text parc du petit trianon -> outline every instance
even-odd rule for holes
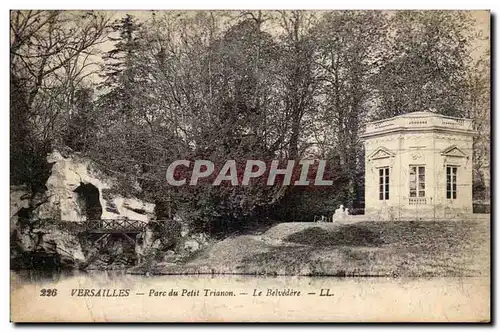
[[[243,185],[244,186],[249,185],[251,179],[267,176],[266,184],[270,186],[274,185],[278,175],[283,177],[281,183],[284,187],[288,185],[303,186],[313,185],[316,186],[330,186],[334,181],[324,178],[325,174],[326,160],[318,160],[318,165],[312,180],[308,176],[310,172],[310,166],[315,165],[316,161],[308,159],[298,161],[297,166],[295,160],[288,160],[286,167],[280,168],[278,160],[273,160],[270,164],[269,169],[264,161],[256,160],[247,160],[243,172],[241,182],[238,175],[238,166],[236,160],[227,160],[223,166],[219,171],[215,171],[215,166],[213,162],[208,160],[197,160],[193,163],[188,160],[177,160],[171,163],[167,168],[166,177],[168,184],[174,186],[182,186],[188,184],[192,186],[197,185],[199,180],[207,180],[211,179],[212,185],[216,186],[221,185],[222,181],[227,181],[233,186]],[[297,180],[292,182],[292,176],[296,170],[296,165],[300,170],[300,175]],[[191,173],[190,177],[183,173]]]

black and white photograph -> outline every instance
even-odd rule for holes
[[[352,323],[441,322],[491,323],[491,91],[490,10],[45,10],[11,9],[9,66],[10,320],[15,323],[42,322],[193,322],[348,322]]]

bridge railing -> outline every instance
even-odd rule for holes
[[[151,220],[147,222],[142,220],[122,219],[100,219],[81,221],[76,221],[45,219],[41,221],[41,225],[48,226],[53,225],[57,225],[57,227],[64,229],[73,233],[77,233],[89,231],[105,231],[128,232],[142,232],[148,224],[157,224],[160,226],[164,227],[164,223],[167,223],[172,220]]]
[[[85,222],[86,226],[89,231],[96,230],[109,231],[111,230],[116,231],[142,231],[148,223],[144,221],[139,220],[121,219],[102,219],[98,220],[89,220]]]

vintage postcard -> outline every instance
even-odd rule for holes
[[[490,322],[490,212],[490,11],[446,11],[302,10],[108,11],[10,10],[10,321],[14,322]]]

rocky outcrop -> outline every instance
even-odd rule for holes
[[[11,252],[11,259],[14,263],[14,267],[25,268],[37,267],[36,257],[40,256],[49,257],[53,257],[57,259],[54,267],[60,268],[65,267],[80,268],[86,265],[86,258],[79,240],[77,236],[70,231],[59,228],[54,225],[39,225],[35,228],[21,227],[14,230],[11,235]]]
[[[209,241],[208,237],[205,234],[201,233],[194,233],[196,234],[191,234],[184,239],[182,243],[182,246],[180,251],[184,252],[189,255],[190,255],[199,251],[203,249],[208,245]]]
[[[91,263],[98,264],[100,252],[96,252],[94,243],[88,239],[79,238],[81,232],[75,231],[71,227],[80,227],[79,222],[92,219],[128,219],[148,222],[154,218],[155,205],[124,193],[118,180],[105,174],[89,159],[74,153],[63,153],[54,150],[46,159],[52,166],[50,175],[45,184],[46,190],[42,192],[32,193],[24,186],[11,186],[10,191],[11,259],[14,267],[29,267],[45,264],[51,256],[55,261],[51,262],[60,267],[84,267]],[[114,263],[121,260],[121,255],[119,242],[111,242],[112,248],[106,248],[102,252],[112,258],[99,260]],[[135,192],[141,192],[136,183],[132,183]],[[132,245],[131,253],[135,256]]]
[[[91,241],[83,241],[88,264],[86,267],[87,270],[122,270],[134,265],[136,262],[136,256],[133,244],[123,238],[117,237],[116,238],[110,237],[104,246],[97,246]]]
[[[24,210],[29,209],[31,202],[31,191],[25,186],[10,186],[10,215],[9,213],[10,220],[10,228],[14,230],[19,221],[19,213]]]
[[[139,234],[136,243],[135,247],[135,251],[137,258],[138,264],[144,264],[149,258],[154,258],[159,250],[163,248],[161,239],[156,236],[152,228],[147,227],[145,231],[141,234]]]
[[[144,202],[130,193],[141,193],[137,183],[125,184],[99,170],[95,163],[79,154],[54,151],[46,159],[52,166],[50,174],[45,184],[46,191],[33,193],[23,186],[11,187],[11,209],[10,213],[11,227],[11,260],[13,267],[37,267],[52,264],[58,267],[64,267],[94,269],[123,269],[135,264],[145,271],[149,271],[159,264],[180,264],[207,247],[210,242],[206,235],[199,233],[193,234],[186,219],[178,215],[166,222],[154,221],[155,204]],[[131,234],[125,235],[81,234],[85,227],[83,221],[95,219],[126,219],[146,221],[148,224],[144,232],[138,234],[135,239]]]
[[[47,158],[48,163],[53,164],[51,174],[46,183],[47,191],[44,193],[48,201],[41,205],[34,211],[37,218],[42,219],[53,219],[71,222],[76,222],[91,219],[116,219],[125,218],[144,221],[149,221],[154,215],[154,204],[142,201],[134,197],[126,197],[119,192],[117,180],[106,175],[97,168],[91,160],[74,154],[64,156],[58,151],[53,151]],[[136,183],[135,188],[140,191]]]
[[[170,221],[162,224],[156,223],[151,223],[147,226],[145,231],[137,236],[135,250],[137,257],[137,264],[147,271],[159,263],[167,259],[171,261],[176,261],[182,258],[182,256],[174,252],[174,249],[178,249],[183,240],[181,230],[181,224],[176,221]]]

